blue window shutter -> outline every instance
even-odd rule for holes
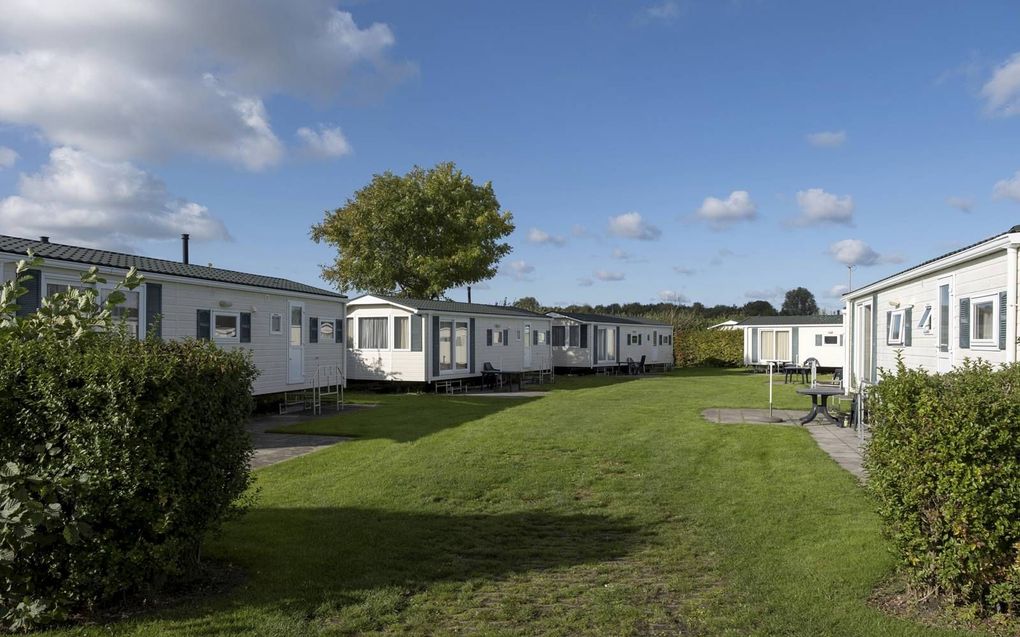
[[[491,329],[487,329],[486,332],[486,346],[492,346],[493,342],[493,330]]]
[[[244,343],[251,343],[251,314],[246,312],[240,313],[239,336],[239,342]]]
[[[311,344],[318,343],[318,327],[319,319],[315,317],[309,317],[309,327],[308,342]]]
[[[791,330],[791,357],[794,364],[799,364],[799,328],[794,326]]]
[[[537,346],[538,342],[538,330],[533,327],[532,332],[532,344]]]
[[[912,308],[908,307],[904,312],[903,339],[903,343],[904,347],[910,347],[912,344]]]
[[[616,337],[615,360],[618,361],[620,360],[621,352],[620,342],[621,342],[620,330],[618,326],[615,330]]]
[[[1006,340],[1007,318],[1007,292],[1004,291],[999,293],[999,325],[998,344],[1000,350],[1005,350],[1007,345]]]
[[[27,290],[27,293],[19,297],[16,302],[18,306],[16,313],[17,316],[24,316],[33,313],[38,310],[41,304],[42,295],[41,280],[41,271],[36,269],[29,269],[25,273],[29,278],[22,283],[23,287]]]
[[[162,285],[155,283],[146,283],[145,289],[146,309],[145,317],[146,329],[146,335],[153,338],[160,339],[162,335],[161,325],[162,307]]]
[[[210,340],[211,330],[211,310],[198,309],[197,311],[197,315],[196,338],[203,340]]]
[[[503,332],[503,346],[508,347],[509,345],[509,329],[504,329]]]
[[[580,348],[588,348],[588,325],[580,325]]]
[[[751,328],[751,363],[758,362],[758,328]]]
[[[423,349],[423,323],[421,315],[413,315],[411,318],[411,324],[410,328],[411,332],[411,351],[416,352],[421,352]]]
[[[336,343],[344,343],[344,327],[346,322],[345,318],[341,317],[335,321],[334,334],[334,338]]]
[[[434,377],[438,377],[440,373],[440,320],[439,316],[432,316],[432,332],[431,336],[432,346],[432,372]]]
[[[890,346],[891,329],[892,321],[891,319],[892,315],[892,311],[886,311],[886,331],[885,329],[886,336],[886,344]]]
[[[551,334],[550,330],[545,330],[545,334],[546,338],[545,339],[546,345],[549,345],[551,342]]]
[[[474,374],[475,370],[475,332],[476,318],[469,318],[469,332],[468,336],[469,352],[469,372]]]
[[[959,345],[961,349],[969,349],[970,345],[970,298],[961,298],[959,304]]]

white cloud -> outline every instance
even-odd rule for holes
[[[722,229],[736,222],[753,220],[757,214],[757,206],[751,199],[747,191],[732,191],[725,200],[714,197],[707,197],[699,209],[695,213],[697,217],[708,222],[717,229]]]
[[[171,196],[162,181],[128,163],[102,161],[74,149],[63,147],[51,151],[49,162],[36,174],[22,176],[19,183],[19,194],[0,200],[0,225],[6,233],[30,237],[48,235],[59,241],[81,245],[129,250],[137,240],[175,238],[185,231],[197,240],[230,239],[224,224],[210,214],[205,206]]]
[[[556,235],[552,235],[538,228],[531,228],[527,235],[527,240],[532,243],[543,245],[553,245],[559,247],[565,245],[566,241],[564,237]]]
[[[1020,51],[1002,63],[994,72],[992,76],[982,88],[981,95],[986,99],[986,108],[989,113],[1001,116],[1010,116],[1020,114]]]
[[[947,205],[965,213],[969,213],[973,211],[975,204],[974,199],[963,197],[951,196],[946,199]]]
[[[833,286],[832,286],[828,292],[828,296],[832,298],[839,298],[850,290],[847,284],[838,284]]]
[[[692,276],[697,273],[697,269],[688,267],[680,266],[674,266],[673,269],[675,273],[685,276]]]
[[[649,241],[659,239],[662,233],[659,228],[646,222],[638,212],[630,212],[609,218],[609,233],[618,237]]]
[[[630,259],[631,255],[625,251],[619,248],[613,248],[611,254],[611,258],[619,260],[626,260]]]
[[[870,266],[882,263],[901,263],[902,258],[892,255],[881,255],[861,240],[853,239],[845,239],[832,244],[829,249],[829,254],[837,261],[846,265]]]
[[[671,290],[663,290],[659,292],[658,297],[660,301],[665,303],[682,304],[688,303],[689,299],[684,295],[679,292]]]
[[[14,165],[19,157],[18,153],[14,150],[8,147],[0,146],[0,169],[9,168]]]
[[[508,263],[503,269],[504,274],[518,281],[530,281],[534,279],[530,276],[535,270],[535,266],[523,260],[517,260]]]
[[[5,0],[0,35],[0,122],[28,127],[56,146],[73,146],[105,160],[161,159],[179,153],[222,159],[256,171],[279,162],[286,151],[271,126],[265,103],[267,97],[283,95],[327,105],[365,76],[389,82],[402,71],[385,58],[395,41],[390,28],[382,23],[360,28],[349,13],[336,9],[334,0],[309,0],[298,3],[233,0],[152,0],[142,3],[105,0],[83,3],[76,0]]]
[[[1017,171],[1011,178],[1000,180],[994,185],[993,193],[996,198],[1005,198],[1020,201],[1020,171]]]
[[[797,204],[801,211],[801,215],[792,222],[796,225],[811,225],[825,223],[831,223],[852,225],[854,208],[854,203],[851,195],[839,196],[827,192],[819,188],[813,188],[797,192],[796,196]]]
[[[847,139],[847,135],[845,131],[842,130],[838,131],[822,131],[809,134],[806,137],[809,144],[816,147],[825,148],[835,148],[843,145]]]
[[[785,298],[786,290],[783,288],[778,286],[773,288],[749,290],[744,293],[745,298],[752,300],[764,300],[772,302],[777,302],[781,301]]]
[[[574,237],[581,238],[586,238],[591,236],[591,234],[587,228],[581,224],[574,224],[571,229],[571,233]]]
[[[682,13],[682,8],[679,3],[674,0],[664,0],[664,1],[644,8],[639,17],[643,21],[653,21],[670,22],[679,17]]]
[[[603,270],[600,270],[594,273],[595,279],[605,282],[615,282],[624,280],[625,276],[623,273]]]
[[[317,131],[307,127],[301,127],[295,133],[303,143],[307,151],[314,156],[321,157],[341,157],[351,153],[352,149],[348,141],[339,127],[328,127],[320,124]]]
[[[578,285],[581,287],[591,287],[594,283],[593,279],[586,277],[582,277],[578,279]]]

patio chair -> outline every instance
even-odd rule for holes
[[[638,373],[642,374],[646,373],[646,361],[647,355],[642,355],[640,360],[638,364]]]
[[[487,386],[490,382],[494,389],[502,382],[502,371],[496,368],[489,362],[484,362],[482,370],[483,385]]]
[[[632,357],[627,357],[626,362],[627,375],[633,375],[637,372],[636,367],[636,363]]]

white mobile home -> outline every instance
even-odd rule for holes
[[[937,372],[949,371],[966,358],[984,360],[994,364],[1015,362],[1017,358],[1018,247],[1020,243],[1020,226],[1015,226],[1008,231],[934,259],[843,295],[848,320],[848,344],[845,359],[851,389],[856,389],[861,381],[878,382],[881,369],[894,370],[898,352],[908,367]]]
[[[814,315],[810,316],[770,316],[752,317],[739,322],[736,327],[744,331],[744,365],[757,365],[767,361],[775,361],[798,364],[812,358],[818,360],[818,367],[832,369],[842,367],[844,359],[844,336],[843,315]]]
[[[13,278],[17,261],[26,257],[29,250],[45,260],[41,268],[30,272],[32,280],[27,283],[28,293],[19,299],[19,314],[34,312],[44,297],[66,288],[80,286],[80,275],[94,265],[109,282],[109,286],[100,286],[100,295],[134,266],[144,277],[145,283],[127,294],[127,300],[118,310],[119,315],[140,339],[152,335],[165,339],[208,338],[224,349],[249,349],[259,372],[252,391],[256,394],[268,394],[309,388],[318,374],[344,377],[343,332],[346,296],[289,280],[190,264],[185,257],[181,262],[52,243],[45,237],[38,241],[0,235],[0,280]]]
[[[643,355],[646,364],[670,366],[674,363],[672,326],[662,323],[643,319],[576,312],[550,312],[546,314],[553,319],[553,360],[555,367],[570,370],[597,370],[625,365],[629,359],[639,363]]]
[[[348,366],[350,379],[414,382],[433,382],[481,376],[486,363],[503,372],[511,373],[552,371],[552,357],[549,342],[552,321],[548,317],[514,307],[444,301],[412,299],[379,295],[363,295],[348,303]]]

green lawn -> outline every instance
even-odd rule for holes
[[[91,634],[356,634],[627,635],[949,635],[881,615],[865,601],[893,566],[870,500],[854,479],[818,450],[807,431],[793,427],[712,425],[699,417],[706,406],[766,406],[767,388],[762,377],[731,372],[691,371],[639,380],[562,378],[542,399],[503,399],[418,395],[369,397],[381,406],[298,427],[300,431],[354,435],[358,440],[258,471],[258,506],[211,544],[208,553],[242,566],[248,581],[230,595],[122,623],[73,631]],[[780,407],[803,408],[807,401],[781,385],[777,394]]]

